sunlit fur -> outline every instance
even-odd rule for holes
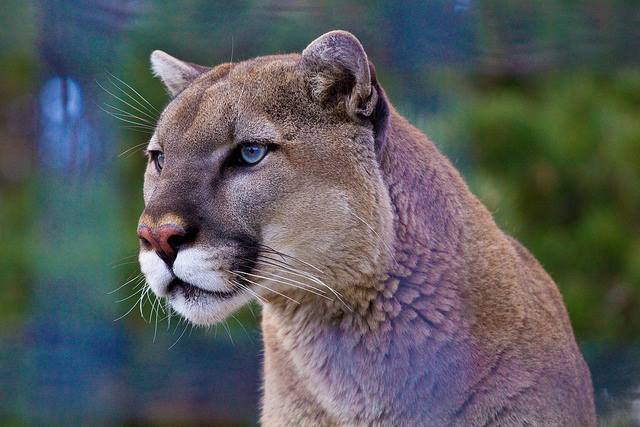
[[[184,265],[179,254],[173,273],[204,288],[241,290],[231,301],[207,297],[190,300],[182,293],[167,294],[168,276],[155,254],[141,251],[141,266],[154,293],[165,296],[183,316],[199,324],[218,321],[252,297],[263,303],[262,326],[265,349],[262,424],[272,426],[376,425],[433,426],[539,425],[594,426],[595,420],[590,375],[577,346],[562,299],[553,281],[525,248],[499,230],[488,211],[470,192],[458,173],[426,137],[399,115],[387,100],[360,43],[347,32],[331,32],[312,42],[301,54],[270,56],[206,69],[157,52],[152,56],[153,68],[174,97],[161,116],[148,148],[164,151],[166,160],[161,174],[150,163],[145,174],[145,213],[151,221],[170,213],[198,230],[195,240],[180,250],[197,255]],[[244,169],[228,161],[235,146],[245,141],[263,141],[277,146],[259,164]]]

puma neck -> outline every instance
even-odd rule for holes
[[[467,362],[451,356],[446,361],[438,360],[438,353],[448,346],[447,354],[469,355],[466,340],[454,338],[466,329],[461,315],[463,290],[458,286],[465,281],[464,249],[460,244],[464,226],[463,204],[467,203],[459,193],[466,189],[460,178],[428,140],[394,111],[391,120],[381,164],[392,204],[394,240],[388,269],[378,276],[365,278],[346,299],[352,310],[338,304],[331,306],[332,310],[321,304],[266,304],[263,310],[263,327],[266,351],[265,369],[266,381],[280,369],[280,375],[295,376],[310,399],[345,416],[344,420],[333,420],[340,424],[358,420],[381,419],[388,402],[403,398],[405,386],[420,378],[429,383],[411,397],[425,404],[433,403],[433,416],[445,407],[429,401],[434,397],[425,392],[433,387],[447,387],[453,405],[459,400],[467,378],[463,375],[445,385],[438,382],[438,372],[463,366]],[[434,375],[429,380],[415,375],[417,371]],[[381,367],[381,371],[371,371],[372,364]],[[278,353],[278,360],[267,360]],[[388,358],[394,359],[390,367]]]
[[[453,297],[453,286],[435,286],[447,278],[447,271],[455,270],[456,275],[462,275],[462,263],[456,261],[462,254],[459,242],[464,228],[463,205],[479,206],[470,195],[462,179],[448,161],[422,133],[392,109],[383,152],[380,159],[381,169],[391,202],[392,216],[393,240],[385,243],[385,253],[384,268],[349,285],[343,293],[344,302],[337,299],[331,303],[315,304],[295,304],[288,300],[276,296],[270,300],[271,310],[294,324],[299,322],[300,316],[309,317],[310,322],[316,315],[320,323],[328,321],[333,324],[338,320],[359,333],[377,329],[377,325],[399,315],[403,307],[411,303],[421,291],[430,295],[442,291]],[[449,302],[442,307],[453,308]]]

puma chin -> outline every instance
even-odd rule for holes
[[[179,314],[188,319],[194,324],[205,325],[221,321],[251,299],[251,294],[241,285],[229,285],[229,279],[219,272],[217,267],[209,261],[210,252],[205,249],[190,248],[180,252],[173,263],[173,268],[169,268],[165,262],[153,251],[141,251],[139,257],[141,268],[151,289],[157,296],[167,298],[171,305]]]
[[[388,244],[393,240],[390,201],[378,168],[370,121],[365,116],[376,102],[377,92],[346,94],[319,102],[314,87],[329,83],[317,78],[315,58],[298,55],[282,55],[208,68],[180,61],[158,50],[151,55],[152,69],[163,80],[172,98],[161,115],[147,148],[148,160],[144,183],[145,208],[139,223],[141,269],[154,293],[167,299],[174,309],[193,323],[203,325],[220,321],[253,298],[265,302],[290,301],[300,305],[314,298],[330,303],[338,303],[354,282],[381,275],[388,262]],[[339,110],[327,115],[326,103],[353,103],[359,111]]]

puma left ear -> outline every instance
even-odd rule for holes
[[[171,96],[174,97],[178,94],[194,81],[199,76],[211,68],[199,65],[180,60],[160,50],[154,50],[151,55],[150,60],[153,73],[161,79]]]
[[[365,51],[358,39],[349,32],[337,30],[329,32],[321,36],[309,44],[302,53],[303,64],[310,86],[313,97],[323,104],[334,102],[339,103],[343,101],[347,114],[353,118],[369,117],[375,109],[378,97],[377,91],[372,85],[369,64]]]

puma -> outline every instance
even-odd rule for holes
[[[360,42],[349,32],[332,31],[311,42],[301,54],[267,56],[211,68],[184,62],[158,50],[151,54],[152,67],[173,98],[162,113],[149,143],[144,188],[145,207],[139,222],[140,266],[153,293],[167,299],[173,309],[195,324],[205,325],[220,321],[254,298],[261,303],[264,347],[264,380],[261,423],[266,426],[522,426],[594,426],[596,422],[590,373],[577,345],[561,295],[551,278],[524,247],[500,230],[483,204],[472,194],[455,168],[420,131],[407,122],[391,105]]]

